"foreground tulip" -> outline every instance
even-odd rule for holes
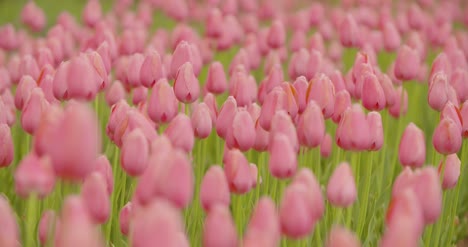
[[[229,186],[224,172],[220,166],[213,166],[208,169],[202,181],[200,189],[200,200],[204,210],[208,211],[216,205],[222,205],[227,207],[230,203],[230,195]]]
[[[316,147],[321,144],[324,138],[325,134],[325,121],[321,110],[318,105],[314,101],[310,101],[304,111],[302,115],[300,116],[298,125],[297,130],[300,142],[304,145],[311,148]]]
[[[252,176],[250,167],[248,162],[245,156],[237,149],[227,150],[225,155],[226,155],[225,162],[224,171],[226,175],[226,178],[229,184],[230,190],[236,193],[243,194],[247,192],[252,188],[253,184]]]
[[[280,133],[271,137],[269,147],[270,158],[268,166],[270,171],[272,175],[278,178],[288,178],[294,175],[296,171],[297,167],[297,163],[296,154],[293,146],[290,142],[288,137],[284,134]]]
[[[333,205],[341,207],[348,207],[353,204],[357,197],[357,192],[355,183],[351,168],[348,163],[345,162],[338,165],[329,180],[327,188],[327,198]]]
[[[183,113],[179,113],[169,124],[165,132],[167,136],[171,141],[174,146],[188,153],[193,149],[195,139],[194,137],[194,133],[191,122],[190,118]]]
[[[365,108],[369,110],[373,110],[377,111],[381,110],[385,108],[386,104],[385,94],[383,89],[377,78],[374,74],[370,73],[366,73],[363,78],[362,93],[361,92],[362,103]]]
[[[347,109],[343,114],[338,127],[335,138],[337,145],[344,149],[355,150],[363,150],[367,149],[370,145],[371,140],[370,138],[369,125],[366,119],[366,117],[362,109],[359,105],[353,105],[352,107]]]
[[[19,230],[14,213],[7,200],[4,196],[0,196],[0,217],[2,220],[2,229],[5,229],[0,232],[0,245],[7,247],[15,247],[19,246],[19,242],[20,238],[19,234]]]
[[[127,236],[129,232],[130,226],[130,222],[132,214],[133,208],[133,204],[130,202],[128,202],[121,210],[119,216],[119,224],[121,233]]]
[[[18,194],[23,197],[27,197],[34,194],[42,198],[46,196],[51,193],[54,188],[55,182],[55,176],[50,160],[47,156],[42,158],[38,157],[33,153],[26,156],[19,164],[15,172],[14,178],[15,182],[15,189]]]
[[[361,245],[360,241],[359,240],[355,234],[349,230],[343,227],[339,226],[334,226],[331,230],[327,239],[326,246],[327,247],[360,247]]]
[[[132,246],[139,247],[147,247],[152,246],[157,243],[163,246],[172,247],[180,246],[179,244],[179,234],[183,232],[182,218],[179,212],[168,202],[164,200],[157,200],[141,210],[136,211],[131,224],[130,233],[130,242]]]
[[[93,171],[99,173],[102,175],[106,182],[106,186],[108,194],[111,195],[114,185],[114,179],[112,171],[112,167],[106,155],[100,155],[95,161],[95,166],[94,164],[95,170]]]
[[[371,142],[370,150],[380,150],[384,142],[384,132],[382,124],[382,121],[380,113],[376,112],[370,112],[367,117],[367,122],[368,120],[370,130]]]
[[[249,223],[247,227],[246,233],[243,240],[243,246],[247,247],[262,246],[276,246],[279,244],[280,236],[280,228],[279,217],[276,211],[275,204],[269,197],[263,197],[259,199],[253,212]]]
[[[307,187],[302,184],[298,183],[293,183],[285,190],[283,196],[279,210],[280,217],[280,221],[282,232],[286,235],[293,238],[300,238],[310,234],[314,227],[316,222],[316,220],[311,209],[310,201],[307,196]]]
[[[203,246],[208,247],[215,247],[219,246],[234,247],[238,246],[238,242],[236,230],[234,223],[228,208],[223,205],[217,204],[211,209],[206,218],[204,223],[203,240]]]
[[[99,231],[91,220],[84,202],[82,198],[78,196],[70,196],[65,199],[60,219],[60,226],[55,239],[55,246],[60,247],[70,246],[71,247],[85,246],[94,247],[100,247],[104,246],[102,238],[100,235]]]
[[[58,223],[58,218],[53,210],[46,210],[42,215],[38,227],[38,232],[39,240],[42,245],[46,245],[49,240],[54,236],[54,232],[59,228]]]
[[[448,81],[448,76],[443,72],[437,72],[432,78],[429,83],[428,102],[431,107],[437,111],[441,111],[447,102],[451,102],[458,107],[458,99],[455,91]]]
[[[457,155],[458,154],[451,154],[446,157],[444,161],[441,161],[439,165],[438,172],[441,177],[443,173],[442,184],[442,188],[446,190],[454,188],[457,184],[460,174],[460,170],[461,162]]]
[[[225,138],[227,134],[229,127],[232,126],[232,123],[236,115],[237,109],[237,103],[234,97],[230,96],[229,96],[221,108],[217,117],[215,127],[216,125],[216,131],[219,136],[223,138]]]
[[[308,199],[308,204],[312,212],[312,216],[316,221],[322,218],[324,214],[325,208],[324,200],[322,194],[321,186],[317,180],[317,179],[310,169],[306,168],[302,168],[297,174],[294,178],[293,183],[301,184],[307,188],[307,192],[306,196]]]
[[[413,123],[410,123],[406,128],[401,138],[399,146],[399,153],[398,155],[400,163],[404,166],[419,167],[423,165],[425,161],[426,155],[425,139],[424,132],[420,129]]]

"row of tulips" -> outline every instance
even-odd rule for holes
[[[308,1],[212,0],[203,1],[177,0],[117,1],[108,12],[103,11],[99,0],[89,0],[81,14],[82,25],[71,13],[63,12],[47,30],[46,13],[32,0],[21,10],[21,26],[0,25],[0,190],[5,195],[0,198],[0,246],[128,246],[261,246],[444,246],[452,246],[463,235],[467,199],[465,162],[468,149],[462,138],[468,137],[468,33],[465,28],[454,29],[460,23],[468,24],[463,3],[455,0],[441,2],[422,0],[416,2],[375,0],[344,1],[339,5]],[[153,19],[153,13],[160,13],[176,22],[173,30],[159,27],[153,34],[151,27],[164,19]]]

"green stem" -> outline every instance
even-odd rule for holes
[[[358,231],[357,235],[363,239],[364,239],[362,235],[363,229],[366,223],[367,215],[368,202],[370,191],[371,180],[373,168],[373,156],[374,152],[372,150],[370,153],[370,158],[368,159],[368,163],[369,167],[364,169],[365,173],[364,177],[365,181],[364,188],[364,193],[362,197],[363,202],[360,208],[361,208],[359,216]]]
[[[27,213],[25,221],[26,223],[26,233],[25,246],[36,246],[37,234],[36,230],[37,222],[36,216],[38,203],[38,199],[36,195],[35,194],[31,194],[28,199],[27,202]]]

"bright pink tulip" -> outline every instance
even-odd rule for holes
[[[174,88],[174,92],[178,100],[185,103],[191,103],[197,100],[199,96],[200,92],[200,88],[198,80],[194,73],[193,67],[191,63],[187,62],[187,63],[182,64],[177,72],[175,77]]]
[[[344,162],[337,166],[335,170],[329,180],[327,188],[327,198],[333,205],[346,208],[353,204],[357,197],[357,192],[355,183],[351,168],[349,164]]]
[[[462,137],[460,129],[457,125],[451,118],[446,118],[441,120],[435,129],[433,135],[432,142],[436,150],[440,153],[445,155],[454,153],[458,152],[461,147],[462,141]]]
[[[204,177],[201,184],[200,191],[200,200],[204,210],[209,211],[216,205],[222,205],[228,207],[230,203],[230,195],[229,186],[224,172],[221,167],[216,165],[209,168]]]
[[[457,184],[460,174],[460,170],[461,162],[456,153],[455,154],[451,154],[446,156],[445,160],[440,162],[438,170],[439,176],[440,174],[441,177],[443,172],[442,184],[442,188],[445,190],[454,188]]]
[[[188,153],[193,149],[194,143],[194,133],[190,118],[183,113],[179,113],[169,124],[165,132],[165,133],[175,147],[180,149]]]
[[[361,244],[357,236],[351,231],[343,227],[339,226],[333,226],[328,236],[326,244],[326,247],[359,247],[362,245]]]
[[[81,194],[83,201],[87,208],[89,214],[92,219],[95,223],[102,224],[108,220],[111,209],[110,202],[110,196],[107,191],[107,185],[104,177],[100,173],[94,172],[87,176],[84,182],[82,187]]]
[[[214,94],[219,94],[225,92],[227,88],[227,82],[226,77],[223,66],[220,62],[216,61],[210,65],[207,78],[206,85],[208,91]]]
[[[208,247],[216,247],[221,246],[230,247],[234,247],[238,246],[238,240],[237,235],[236,228],[228,207],[223,206],[225,205],[216,204],[208,213],[204,223],[203,238],[203,246]]]
[[[169,84],[166,79],[161,79],[154,85],[151,94],[149,98],[148,107],[148,115],[154,122],[159,123],[163,123],[170,122],[176,115],[178,111],[177,106],[178,106],[178,102],[173,89]]]
[[[298,136],[301,144],[311,148],[319,146],[322,142],[325,135],[325,121],[321,110],[319,106],[314,101],[310,101],[302,114],[299,118],[299,122],[297,128]]]
[[[14,178],[15,182],[15,189],[18,194],[23,197],[27,197],[32,194],[36,194],[40,197],[43,198],[52,192],[54,188],[55,182],[55,175],[51,163],[50,159],[46,156],[41,158],[36,156],[33,152],[24,157],[19,164],[15,172]]]
[[[202,102],[196,105],[191,117],[191,121],[195,136],[202,139],[206,138],[210,135],[212,128],[213,121],[211,115],[210,110],[206,104]]]
[[[13,160],[14,156],[14,147],[10,128],[7,124],[3,123],[1,124],[0,125],[0,142],[2,147],[3,147],[0,152],[0,167],[6,167],[10,165]]]

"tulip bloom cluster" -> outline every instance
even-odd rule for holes
[[[467,173],[463,165],[468,158],[468,69],[468,5],[459,0],[431,1],[346,0],[337,5],[299,0],[141,0],[117,0],[105,11],[99,0],[89,0],[75,15],[65,11],[56,17],[47,16],[48,8],[30,0],[18,13],[20,25],[0,22],[0,247],[51,246],[63,247],[86,246],[183,247],[190,246],[225,247],[325,246],[330,247],[389,246],[453,246],[466,234]]]

